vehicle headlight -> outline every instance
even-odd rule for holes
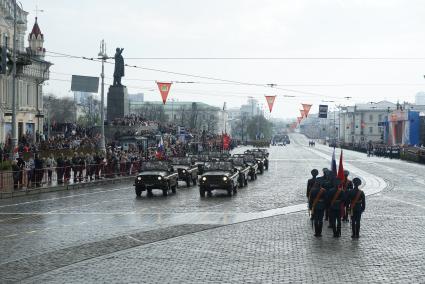
[[[182,170],[182,173],[186,173],[186,170]]]
[[[158,176],[158,180],[162,180],[162,176]]]
[[[223,181],[227,181],[229,179],[226,177],[227,176],[223,177]]]
[[[141,177],[137,177],[137,180],[140,181],[143,179]]]
[[[260,161],[257,161],[257,163],[260,163]]]
[[[202,177],[202,180],[205,181],[208,179],[206,177]]]

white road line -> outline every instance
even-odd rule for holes
[[[417,207],[419,207],[423,209],[425,209],[425,206],[411,202],[410,202],[397,198],[390,197],[386,196],[382,196],[383,198],[399,202],[410,205]]]
[[[68,199],[73,198],[90,195],[93,195],[101,193],[117,191],[133,188],[131,187],[124,187],[120,188],[93,192],[80,194],[76,194],[69,196],[60,197],[47,199],[40,200],[30,201],[19,203],[4,205],[0,205],[0,208],[10,207],[22,205],[51,201],[63,199]]]
[[[127,235],[127,237],[133,240],[138,242],[142,242],[142,241],[133,237],[129,235]]]

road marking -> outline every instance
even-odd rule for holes
[[[80,194],[76,194],[69,196],[60,197],[47,199],[32,201],[30,201],[19,203],[5,205],[1,205],[0,208],[10,207],[28,204],[38,203],[42,202],[55,201],[53,200],[67,199],[84,196],[91,195],[93,195],[101,193],[117,191],[128,189],[130,189],[133,187],[123,187],[121,188],[92,192]]]
[[[39,231],[35,230],[33,231],[28,231],[25,233],[29,234],[33,234]]]
[[[400,202],[406,204],[418,207],[425,209],[425,206],[422,206],[422,205],[411,202],[410,202],[397,198],[390,197],[386,196],[382,196],[383,198],[391,200]]]
[[[2,236],[2,238],[6,238],[15,237],[19,235],[17,234],[12,234],[10,235]]]
[[[129,235],[127,235],[127,237],[135,241],[143,243],[142,241],[133,237]]]

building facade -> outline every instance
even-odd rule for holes
[[[212,106],[201,102],[179,102],[171,101],[164,105],[162,102],[140,102],[134,101],[130,103],[130,113],[139,114],[149,120],[158,120],[175,124],[184,127],[188,129],[192,128],[200,130],[204,130],[219,134],[231,131],[227,111],[219,107]]]
[[[27,29],[27,17],[28,13],[21,9],[18,4],[17,11],[16,28],[17,32],[16,36],[17,64],[16,90],[17,122],[17,133],[19,141],[26,140],[30,142],[35,141],[36,133],[43,133],[44,113],[42,94],[42,88],[43,84],[49,77],[49,69],[52,64],[44,60],[45,50],[43,46],[44,40],[44,36],[41,31],[36,18],[31,32],[28,36],[28,48],[24,47],[25,37],[25,33]],[[12,77],[10,70],[4,75],[0,75],[0,143],[4,144],[10,141],[12,130]],[[14,1],[10,0],[0,0],[0,44],[11,52],[13,47],[14,15]]]
[[[390,112],[396,108],[396,104],[386,101],[382,101],[376,103],[358,104],[346,107],[339,115],[339,138],[342,143],[353,143],[357,144],[368,143],[369,141],[376,142],[383,142],[384,130],[384,123],[388,118]]]

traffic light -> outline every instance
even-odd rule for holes
[[[5,47],[0,47],[1,51],[0,52],[0,74],[6,74],[7,68],[7,48]]]

